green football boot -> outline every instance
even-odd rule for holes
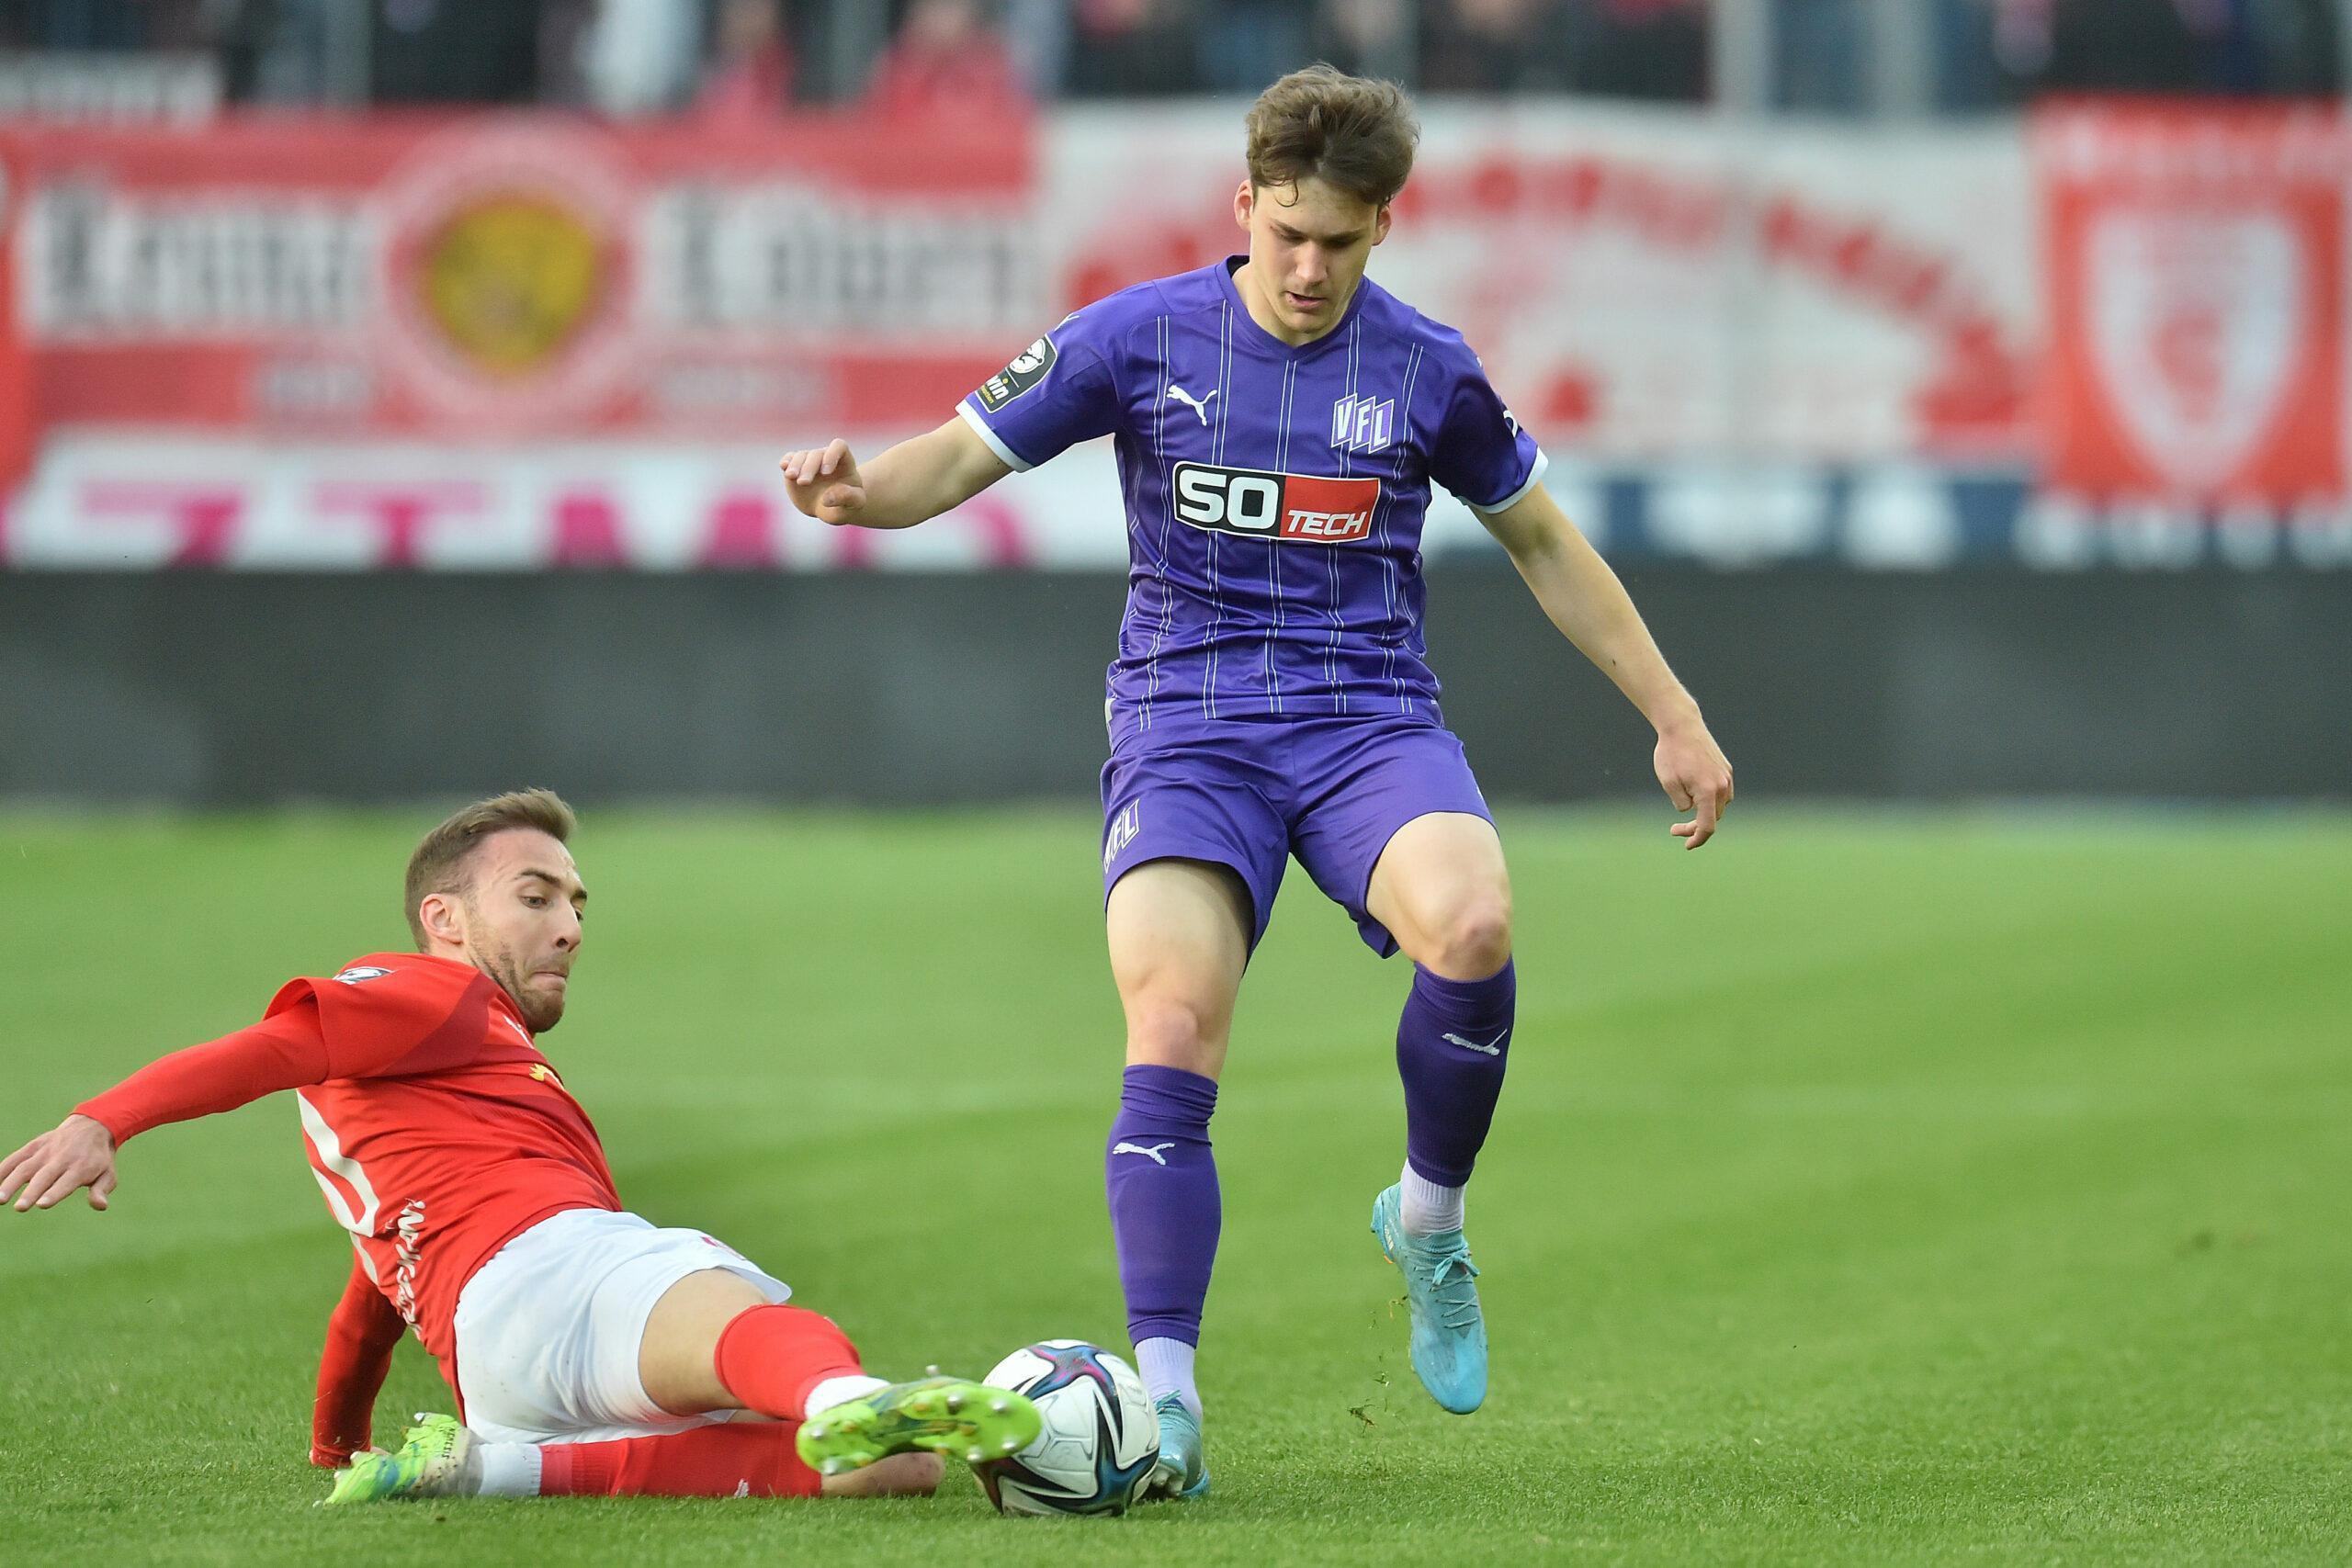
[[[1370,1224],[1385,1256],[1400,1269],[1406,1281],[1411,1318],[1410,1359],[1422,1385],[1443,1408],[1454,1414],[1469,1414],[1482,1404],[1487,1386],[1487,1339],[1475,1281],[1478,1274],[1460,1229],[1417,1236],[1407,1233],[1401,1225],[1399,1188],[1392,1186],[1376,1196]]]
[[[1201,1425],[1174,1393],[1156,1400],[1154,1409],[1159,1423],[1159,1445],[1158,1462],[1145,1487],[1144,1497],[1193,1501],[1206,1495],[1210,1483]]]
[[[470,1495],[479,1486],[478,1467],[473,1461],[474,1436],[453,1416],[419,1415],[419,1425],[405,1431],[403,1447],[394,1454],[372,1449],[355,1455],[350,1465],[338,1473],[325,1505],[333,1506],[413,1497]]]
[[[941,1376],[933,1374],[918,1381],[892,1384],[816,1413],[799,1429],[795,1442],[801,1460],[821,1474],[831,1475],[862,1468],[889,1455],[919,1449],[954,1456],[974,1464],[1015,1453],[1035,1440],[1042,1429],[1042,1417],[1033,1402],[1022,1394],[972,1382]]]

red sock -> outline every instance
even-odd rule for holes
[[[781,1420],[803,1420],[807,1395],[816,1383],[831,1377],[859,1374],[862,1366],[854,1345],[832,1321],[815,1312],[787,1304],[767,1304],[745,1310],[725,1325],[715,1348],[714,1369],[722,1383],[744,1407]]]
[[[794,1444],[796,1427],[789,1423],[741,1422],[715,1425],[681,1433],[599,1442],[542,1445],[540,1495],[750,1497],[813,1496],[819,1494],[821,1479],[797,1458]]]

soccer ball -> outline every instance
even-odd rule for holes
[[[1125,1361],[1096,1346],[1073,1338],[1034,1343],[1008,1356],[982,1380],[988,1384],[1024,1393],[1035,1402],[1043,1418],[1043,1431],[1028,1447],[1007,1458],[983,1461],[973,1468],[991,1502],[1004,1514],[1119,1515],[1137,1499],[1156,1463],[1159,1443],[1158,1418],[1136,1374]]]

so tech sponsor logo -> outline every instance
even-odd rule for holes
[[[1376,477],[1306,476],[1182,461],[1173,474],[1173,510],[1180,522],[1205,530],[1283,542],[1341,544],[1361,542],[1369,536],[1383,482]]]

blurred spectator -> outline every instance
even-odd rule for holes
[[[2050,0],[1935,0],[1933,37],[1936,50],[1933,102],[1942,111],[1966,113],[2015,105],[2048,64]]]
[[[376,6],[369,66],[371,98],[378,103],[507,104],[535,101],[539,92],[540,0],[382,0]]]
[[[1073,94],[1099,96],[1163,96],[1198,90],[1197,54],[1192,44],[1193,9],[1189,0],[1073,0],[1073,39],[1066,85]]]
[[[865,96],[866,104],[892,115],[956,115],[981,122],[1025,112],[1030,103],[1002,35],[984,18],[978,0],[915,0],[898,35],[875,66]]]
[[[1573,73],[1567,85],[1576,91],[1603,96],[1676,101],[1703,101],[1709,96],[1707,0],[1574,0],[1567,12]],[[1877,0],[1881,3],[1917,3],[1913,0]]]
[[[1313,36],[1315,54],[1351,73],[1416,82],[1419,76],[1413,6],[1408,0],[1322,0]]]
[[[775,120],[793,100],[797,64],[787,28],[787,13],[782,0],[720,0],[714,19],[711,57],[692,110],[699,118],[717,124],[756,125]]]
[[[150,24],[153,8],[141,0],[12,0],[0,9],[0,39],[11,46],[35,50],[84,51],[126,51],[150,47]]]
[[[328,12],[339,0],[245,0],[233,22],[232,38],[224,42],[224,66],[230,97],[288,105],[317,104],[336,97],[331,78],[334,17]]]
[[[1860,0],[1772,0],[1773,41],[1775,59],[1773,102],[1778,107],[1813,113],[1855,114],[1867,103],[1865,51],[1868,42]]]
[[[1425,31],[1420,42],[1421,86],[1431,92],[1468,94],[1560,90],[1567,86],[1572,68],[1558,0],[1445,0],[1444,4],[1424,9]]]
[[[1201,28],[1200,49],[1203,83],[1209,91],[1256,94],[1275,78],[1309,62],[1308,50],[1315,6],[1312,0],[1208,0]]]
[[[2272,93],[2295,96],[2338,96],[2345,91],[2342,28],[2348,17],[2332,0],[2251,0],[2251,28],[2265,62],[2265,87]]]
[[[2265,0],[2051,0],[2051,56],[2043,85],[2060,90],[2246,95],[2275,91],[2310,90],[2305,82],[2334,83],[2338,73],[2334,64],[2279,59],[2274,40],[2285,40],[2300,53],[2305,39],[2333,39],[2334,29],[2311,19],[2324,7],[2292,0],[2284,6]]]

